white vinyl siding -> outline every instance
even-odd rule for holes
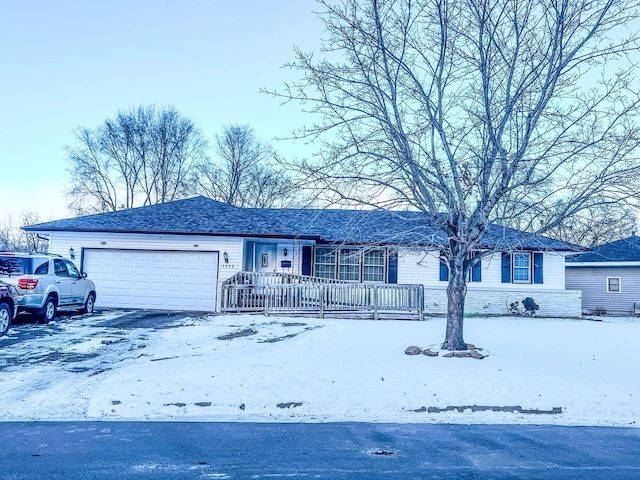
[[[509,304],[516,301],[522,302],[523,299],[530,296],[540,305],[539,315],[579,316],[581,309],[581,297],[579,289],[565,290],[564,253],[544,252],[544,284],[526,283],[502,283],[502,253],[497,253],[482,257],[482,281],[468,283],[465,304],[465,314],[506,314]],[[400,249],[398,259],[398,283],[425,285],[425,314],[445,314],[447,305],[446,282],[439,281],[440,265],[439,250],[421,251],[417,249]]]
[[[482,282],[471,282],[467,285],[468,291],[479,290],[529,290],[533,292],[542,290],[549,291],[565,290],[565,278],[564,255],[560,253],[544,252],[544,284],[538,284],[528,283],[524,284],[502,283],[501,278],[501,253],[492,254],[482,258]],[[439,250],[423,251],[401,249],[398,258],[398,283],[413,284],[423,284],[427,287],[440,288],[445,289],[448,283],[439,281],[440,262]]]

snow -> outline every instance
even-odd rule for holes
[[[210,316],[180,319],[170,328],[117,329],[98,325],[112,314],[65,318],[42,328],[56,329],[50,334],[11,344],[5,340],[20,334],[13,328],[0,342],[0,421],[51,420],[131,420],[283,422],[341,422],[466,423],[636,426],[640,413],[640,358],[636,346],[640,333],[640,322],[631,318],[600,318],[596,320],[494,317],[471,317],[465,320],[465,340],[481,348],[485,359],[455,358],[434,357],[405,355],[404,350],[411,345],[438,350],[445,332],[445,320],[439,317],[422,322],[349,320],[252,316]],[[469,408],[432,413],[426,409],[471,406],[510,407],[549,412],[561,406],[561,414],[475,411]],[[8,361],[16,356],[22,359],[17,363]]]

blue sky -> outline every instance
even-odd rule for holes
[[[73,130],[80,126],[93,128],[119,110],[142,104],[171,105],[194,122],[210,139],[228,123],[249,123],[262,140],[286,136],[300,124],[312,120],[295,105],[281,106],[278,101],[259,92],[260,87],[277,88],[294,74],[280,67],[292,59],[294,44],[306,50],[318,50],[323,32],[322,23],[313,12],[319,7],[313,0],[236,0],[232,2],[220,0],[26,0],[19,2],[4,2],[0,8],[0,162],[5,180],[0,188],[0,219],[26,211],[36,211],[43,219],[69,217],[63,192],[67,184],[67,164],[64,147],[74,143]],[[286,142],[272,142],[276,149],[288,156],[304,154],[305,146]]]

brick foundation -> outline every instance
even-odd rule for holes
[[[520,290],[500,291],[474,288],[467,291],[465,310],[465,314],[504,315],[509,313],[509,304],[518,301],[522,304],[522,300],[527,297],[533,298],[540,308],[536,314],[542,316],[581,317],[581,302],[582,292],[578,290],[554,291],[537,290],[533,293],[529,290]],[[425,287],[425,314],[446,314],[447,299],[445,289],[436,289],[429,287]]]

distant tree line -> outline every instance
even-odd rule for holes
[[[22,226],[35,224],[43,221],[36,212],[24,212],[17,218],[11,216],[7,216],[0,221],[0,251],[46,252],[48,248],[48,240],[33,233],[27,232],[20,229]]]
[[[68,195],[72,211],[76,214],[100,213],[167,202],[197,195],[203,195],[222,202],[245,207],[270,207],[291,205],[298,197],[294,182],[278,165],[278,155],[270,145],[259,141],[250,125],[228,125],[215,137],[212,152],[203,133],[189,120],[172,107],[139,106],[126,111],[121,111],[93,129],[79,128],[76,132],[76,144],[66,148],[70,165],[69,169],[70,177]]]

